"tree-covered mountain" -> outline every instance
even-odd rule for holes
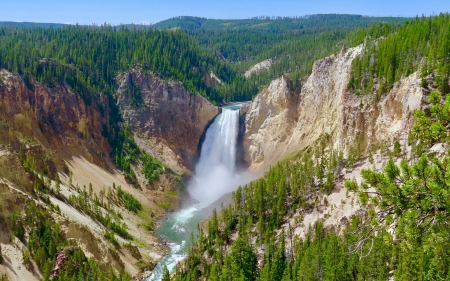
[[[193,93],[198,92],[213,101],[220,102],[224,100],[245,100],[256,92],[228,66],[200,47],[187,35],[181,32],[163,31],[153,29],[141,30],[135,30],[122,27],[117,30],[111,26],[105,25],[98,27],[70,26],[58,29],[38,28],[27,29],[1,28],[0,33],[1,48],[0,67],[22,75],[27,79],[34,78],[49,85],[58,82],[65,81],[77,92],[87,99],[99,92],[113,94],[116,87],[115,78],[119,73],[137,66],[168,79],[183,82],[188,90]],[[220,88],[207,85],[205,78],[211,71],[225,83],[241,83],[239,89],[242,93],[226,93]]]
[[[183,82],[190,92],[198,92],[213,102],[249,100],[264,86],[271,80],[283,74],[289,73],[297,85],[298,79],[308,74],[313,61],[330,53],[338,51],[344,45],[354,45],[362,42],[362,37],[355,34],[356,29],[378,23],[397,24],[404,22],[406,18],[376,18],[353,15],[314,15],[302,18],[291,18],[236,20],[213,20],[185,17],[170,20],[156,24],[153,28],[149,26],[131,25],[110,26],[106,24],[99,26],[80,26],[5,22],[0,32],[1,47],[0,66],[13,72],[24,75],[28,79],[35,77],[39,81],[55,82],[64,80],[83,96],[98,92],[112,93],[115,87],[114,80],[116,75],[137,65],[163,77]],[[269,58],[275,62],[268,72],[263,72],[246,80],[242,75],[249,66]],[[206,78],[211,72],[223,82],[220,86],[212,86],[205,82]],[[157,28],[164,29],[171,22],[176,22],[180,30],[158,31]],[[197,27],[191,27],[193,21],[203,23]],[[66,77],[77,77],[68,79],[62,77],[63,72]]]
[[[294,82],[294,86],[300,84],[299,79],[310,74],[312,63],[316,60],[338,51],[344,46],[353,46],[361,43],[366,35],[357,30],[375,25],[388,26],[392,28],[409,20],[408,18],[390,17],[368,17],[357,15],[326,14],[328,15],[313,15],[293,18],[287,17],[261,17],[244,20],[219,20],[191,17],[180,17],[171,19],[155,24],[154,27],[160,29],[172,29],[183,30],[197,40],[200,45],[205,47],[222,59],[232,63],[235,70],[240,73],[244,73],[250,66],[268,59],[272,59],[274,63],[269,70],[249,78],[258,86],[265,86],[272,80],[286,73]]]
[[[0,21],[0,26],[5,27],[27,28],[39,27],[46,28],[50,28],[50,27],[54,28],[58,28],[62,27],[67,26],[67,24],[55,23],[48,23],[30,22],[26,22],[6,21]]]
[[[161,29],[179,28],[185,30],[193,30],[197,29],[212,30],[246,30],[251,29],[276,33],[288,32],[293,30],[310,29],[333,29],[337,27],[365,27],[382,22],[383,23],[403,23],[406,18],[390,17],[371,17],[359,15],[343,14],[316,14],[297,17],[274,17],[262,16],[249,19],[210,19],[198,17],[182,16],[173,18],[159,22],[153,25],[154,28]]]

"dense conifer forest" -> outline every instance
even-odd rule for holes
[[[364,55],[353,62],[352,79],[349,84],[349,88],[355,90],[357,94],[365,94],[377,90],[379,95],[385,93],[393,87],[394,83],[420,69],[423,80],[423,87],[427,86],[427,77],[434,81],[432,86],[439,88],[441,92],[446,94],[450,92],[450,89],[448,84],[450,72],[450,17],[447,13],[439,16],[428,18],[417,18],[408,22],[400,28],[394,33],[383,33],[376,36],[367,36]]]
[[[160,29],[178,29],[183,30],[197,41],[200,45],[217,54],[222,59],[230,63],[237,72],[242,73],[255,64],[268,59],[273,59],[273,64],[269,70],[250,77],[251,82],[259,87],[266,86],[270,81],[286,73],[293,81],[297,90],[301,84],[300,79],[310,74],[311,68],[314,61],[331,54],[340,51],[343,46],[354,46],[360,44],[368,34],[376,36],[379,29],[393,29],[408,20],[408,18],[380,17],[366,17],[358,15],[330,15],[314,15],[294,18],[286,17],[258,17],[246,20],[211,20],[203,18],[189,17],[180,17],[171,19],[158,23],[154,27]]]

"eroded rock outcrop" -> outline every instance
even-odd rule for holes
[[[123,116],[137,136],[138,143],[153,155],[159,158],[173,169],[179,173],[187,173],[194,168],[200,141],[207,127],[219,112],[219,108],[212,104],[199,94],[190,94],[181,83],[161,79],[155,75],[143,73],[139,70],[132,70],[122,74],[118,78],[119,85],[118,98],[118,103]],[[131,96],[127,94],[131,84],[138,87],[142,99],[139,104],[134,104]]]
[[[362,52],[362,46],[358,46],[315,62],[311,74],[304,84],[300,93],[294,93],[289,88],[287,78],[281,78],[276,80],[253,101],[246,114],[244,144],[245,158],[250,165],[250,169],[255,170],[263,169],[275,161],[298,151],[316,141],[321,135],[328,134],[332,139],[335,149],[345,152],[358,141],[363,155],[372,144],[382,141],[391,140],[408,131],[412,123],[412,112],[421,106],[424,91],[421,87],[419,76],[415,73],[395,84],[392,90],[378,101],[374,100],[374,95],[357,96],[347,90],[347,85],[350,78],[352,60]]]
[[[20,133],[23,138],[31,140],[36,139],[44,146],[68,155],[75,154],[101,166],[105,166],[105,156],[109,156],[110,148],[109,143],[102,133],[107,134],[109,119],[108,114],[109,110],[107,97],[101,94],[89,105],[78,95],[71,92],[70,87],[63,84],[56,84],[52,88],[33,82],[33,89],[29,89],[21,76],[13,74],[3,69],[0,72],[0,120],[6,122],[0,135],[4,142],[15,143],[14,135],[6,132],[16,131]]]
[[[261,94],[257,96],[251,104],[241,110],[247,111],[245,121],[245,133],[243,143],[245,153],[244,160],[254,166],[263,164],[278,155],[282,152],[281,148],[285,147],[289,141],[298,118],[297,109],[299,95],[290,90],[290,82],[288,78],[284,76],[273,81],[267,89],[263,90]]]

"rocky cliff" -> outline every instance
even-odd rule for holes
[[[129,183],[110,158],[111,149],[106,137],[110,131],[111,102],[110,97],[92,92],[94,99],[85,100],[63,83],[55,83],[51,86],[32,81],[26,83],[22,77],[2,69],[0,75],[0,253],[4,261],[0,266],[0,276],[5,272],[10,280],[39,280],[44,276],[32,259],[28,262],[23,258],[23,252],[31,251],[25,240],[13,236],[12,214],[21,218],[21,222],[30,221],[26,212],[33,204],[47,214],[47,222],[53,224],[60,223],[62,235],[82,249],[86,257],[94,257],[102,268],[113,266],[118,272],[123,270],[135,277],[144,270],[151,269],[164,253],[166,247],[160,243],[153,231],[162,217],[179,203],[176,186],[180,180],[168,169],[148,188],[143,183],[139,189]],[[130,211],[124,200],[137,197],[142,212]],[[143,176],[138,164],[134,168],[139,181]],[[175,126],[174,116],[170,117],[173,123],[163,123]],[[185,131],[183,137],[190,138],[189,131]],[[30,226],[25,226],[25,232],[29,231]],[[198,143],[192,143],[193,147],[197,148]],[[120,231],[121,226],[128,234]],[[157,118],[154,122],[164,122]],[[177,127],[169,129],[177,132]],[[171,110],[168,106],[163,110]],[[187,108],[178,108],[182,111]]]
[[[298,104],[298,95],[290,90],[290,82],[288,78],[284,76],[273,81],[268,88],[264,89],[254,100],[250,105],[246,104],[241,111],[246,112],[245,121],[245,132],[243,142],[244,160],[252,166],[262,165],[269,162],[278,156],[289,141],[298,118],[297,110]]]
[[[131,127],[135,133],[139,144],[152,154],[159,158],[176,171],[180,173],[187,173],[194,168],[200,141],[207,127],[219,112],[219,108],[215,106],[199,94],[190,94],[181,83],[161,79],[155,75],[136,69],[124,73],[118,77],[119,88],[117,100],[124,119]],[[129,93],[131,87],[137,87],[140,96],[137,103]]]
[[[89,105],[78,95],[72,92],[68,86],[63,84],[58,84],[51,88],[35,83],[28,87],[21,76],[13,74],[5,70],[0,70],[0,118],[5,121],[5,127],[1,137],[5,143],[16,141],[11,132],[19,132],[22,138],[31,141],[37,141],[45,147],[55,150],[59,150],[67,156],[76,154],[96,164],[105,165],[104,157],[109,154],[110,148],[108,142],[102,133],[107,134],[108,130],[109,118],[108,114],[109,110],[108,103],[106,96],[100,94],[95,103]]]
[[[413,111],[421,106],[424,91],[420,85],[420,80],[417,73],[412,74],[394,85],[393,89],[379,100],[374,100],[373,95],[357,96],[347,90],[347,85],[350,78],[352,60],[362,52],[362,46],[358,46],[320,60],[314,63],[312,73],[305,82],[299,94],[290,90],[288,78],[283,77],[276,80],[256,98],[246,110],[244,145],[245,159],[250,165],[250,170],[262,170],[275,161],[298,151],[311,144],[324,134],[331,136],[334,144],[334,148],[345,153],[353,146],[358,145],[363,155],[372,145],[397,138],[411,126]]]

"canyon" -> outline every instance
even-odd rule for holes
[[[155,74],[134,68],[117,76],[117,106],[125,124],[129,127],[138,146],[165,164],[165,172],[155,182],[146,182],[137,165],[133,166],[140,188],[136,188],[126,180],[110,159],[111,150],[107,137],[111,132],[110,122],[111,100],[102,95],[90,104],[71,91],[67,85],[61,84],[50,87],[34,82],[31,86],[26,84],[22,77],[4,70],[0,70],[0,160],[3,164],[0,173],[2,192],[0,207],[7,210],[6,216],[18,210],[21,205],[11,203],[30,200],[26,194],[32,191],[32,180],[28,178],[19,158],[19,152],[35,156],[38,171],[48,167],[50,175],[58,174],[62,184],[61,193],[68,197],[79,192],[73,186],[92,186],[94,193],[117,186],[137,197],[147,211],[155,217],[155,225],[172,210],[178,207],[181,199],[172,197],[172,193],[180,192],[187,183],[200,156],[200,148],[207,129],[221,110],[200,95],[191,93],[179,82],[163,79]],[[250,102],[243,104],[240,110],[241,122],[239,152],[244,164],[239,166],[259,175],[279,160],[285,159],[315,143],[320,137],[327,136],[333,144],[333,148],[346,154],[358,144],[360,157],[366,157],[373,146],[385,143],[390,146],[395,139],[406,145],[407,134],[412,124],[412,112],[427,105],[427,91],[422,88],[418,73],[414,73],[396,83],[391,91],[377,99],[372,95],[357,96],[347,89],[351,73],[352,60],[361,55],[364,47],[343,48],[340,52],[315,62],[311,74],[302,84],[300,93],[292,90],[292,82],[285,76],[276,79]],[[129,230],[139,243],[136,243],[141,258],[133,256],[132,252],[120,251],[118,256],[109,253],[103,262],[114,262],[116,269],[124,269],[138,279],[146,275],[135,265],[141,260],[154,265],[167,252],[167,246],[162,245],[153,232],[144,230],[145,220],[116,205],[115,210],[122,212]],[[61,214],[55,217],[64,224],[67,236],[77,240],[87,254],[95,257],[108,252],[108,243],[103,236],[103,227],[62,200],[52,196],[51,201],[59,207]],[[18,248],[10,247],[11,243],[4,236],[1,241],[4,257],[19,265],[20,248],[25,247],[17,239],[11,242]],[[330,224],[336,224],[360,209],[343,206]],[[28,273],[16,274],[8,273],[11,280],[39,280],[39,273],[22,270]],[[341,183],[329,197],[329,202],[337,202],[344,198]],[[137,87],[142,101],[137,105],[129,93],[131,87]],[[95,246],[82,240],[87,235],[99,241]],[[348,171],[344,178],[356,176],[356,172]],[[160,206],[167,201],[172,207],[168,209]],[[298,228],[298,235],[306,230]]]

